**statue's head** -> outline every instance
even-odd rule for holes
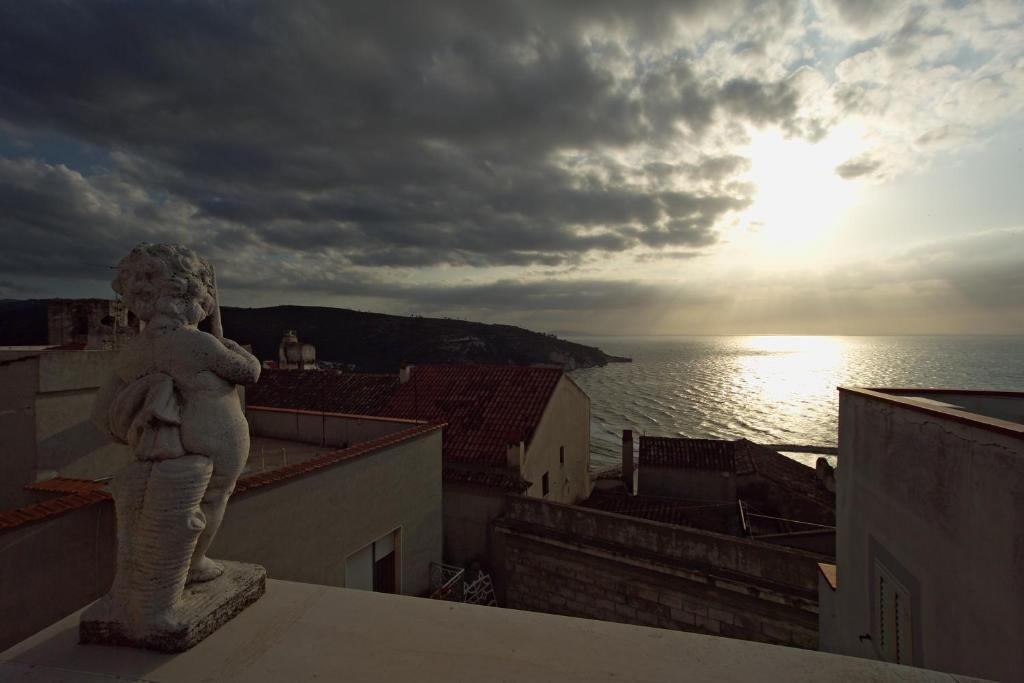
[[[189,324],[196,324],[212,313],[216,304],[213,271],[209,263],[189,248],[179,245],[141,243],[119,262],[117,276],[112,283],[113,290],[121,295],[128,308],[142,320],[148,321],[159,313]]]

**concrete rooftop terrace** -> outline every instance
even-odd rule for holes
[[[856,658],[696,634],[534,613],[271,580],[264,597],[192,650],[178,655],[77,643],[77,612],[0,654],[0,680],[63,681],[303,681],[312,679],[358,681],[574,681],[590,683],[597,681],[970,681],[975,679]]]

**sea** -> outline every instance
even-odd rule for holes
[[[642,435],[726,439],[746,438],[762,444],[837,445],[838,386],[941,388],[1024,391],[1024,335],[1020,336],[728,336],[572,337],[572,341],[599,347],[608,354],[631,357],[633,362],[570,371],[570,376],[591,398],[591,466],[596,472],[619,464],[622,429],[631,429]],[[790,457],[812,465],[817,455],[786,452]]]

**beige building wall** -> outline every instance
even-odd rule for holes
[[[557,502],[574,503],[589,496],[591,483],[589,472],[590,452],[590,399],[568,376],[563,375],[555,388],[526,452],[521,472],[522,477],[531,484],[525,495]],[[548,495],[543,494],[543,475],[548,474]],[[564,447],[564,464],[560,459],[560,452]]]
[[[1005,430],[922,411],[851,390],[840,393],[837,511],[837,590],[822,584],[821,648],[826,651],[881,659],[879,577],[887,575],[907,589],[902,605],[903,651],[916,666],[999,680],[1024,680],[1024,648],[1020,647],[1024,630],[1024,425],[1005,423]]]
[[[490,561],[491,537],[491,522],[504,514],[506,491],[502,489],[467,485],[445,481],[443,486],[444,526],[444,559],[446,563],[466,568],[475,561],[488,568]]]
[[[347,556],[397,529],[400,537],[399,559],[401,593],[421,596],[429,591],[429,564],[442,560],[441,430],[436,430],[394,446],[357,457],[306,475],[234,495],[210,553],[212,557],[259,563],[266,567],[271,578],[344,587]]]
[[[0,442],[0,509],[23,505],[32,499],[21,489],[39,479],[60,476],[88,479],[108,478],[131,458],[125,446],[111,443],[91,422],[92,403],[100,386],[112,372],[117,355],[117,351],[40,351],[0,350],[0,430],[4,437]]]

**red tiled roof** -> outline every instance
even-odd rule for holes
[[[368,415],[379,415],[398,383],[397,375],[343,373],[335,370],[293,370],[263,369],[258,383],[246,389],[246,403],[251,406],[260,406],[299,410]]]
[[[673,467],[687,469],[734,472],[736,468],[735,459],[735,442],[718,440],[641,436],[639,448],[639,465]]]
[[[529,444],[555,388],[564,373],[560,368],[471,365],[424,365],[413,367],[409,381],[398,386],[380,414],[392,417],[443,421],[447,423],[444,433],[444,458],[450,462],[471,462],[494,465],[505,465],[508,444],[522,440]]]
[[[521,493],[531,486],[531,482],[526,481],[516,473],[493,470],[472,470],[459,468],[445,467],[443,471],[443,478],[445,482],[460,483],[501,489]]]
[[[108,500],[112,497],[104,490],[106,483],[62,478],[58,478],[47,481],[34,483],[25,488],[39,492],[61,493],[65,495],[19,508],[0,512],[0,530],[10,529],[48,518],[96,503]]]
[[[773,450],[745,439],[741,439],[736,442],[736,471],[738,475],[755,474],[784,487],[823,508],[834,511],[835,507],[835,494],[826,490],[819,484],[815,470]]]
[[[25,487],[26,490],[38,492],[55,493],[82,493],[102,490],[107,486],[107,482],[103,481],[97,481],[60,477],[57,478],[36,482]]]

